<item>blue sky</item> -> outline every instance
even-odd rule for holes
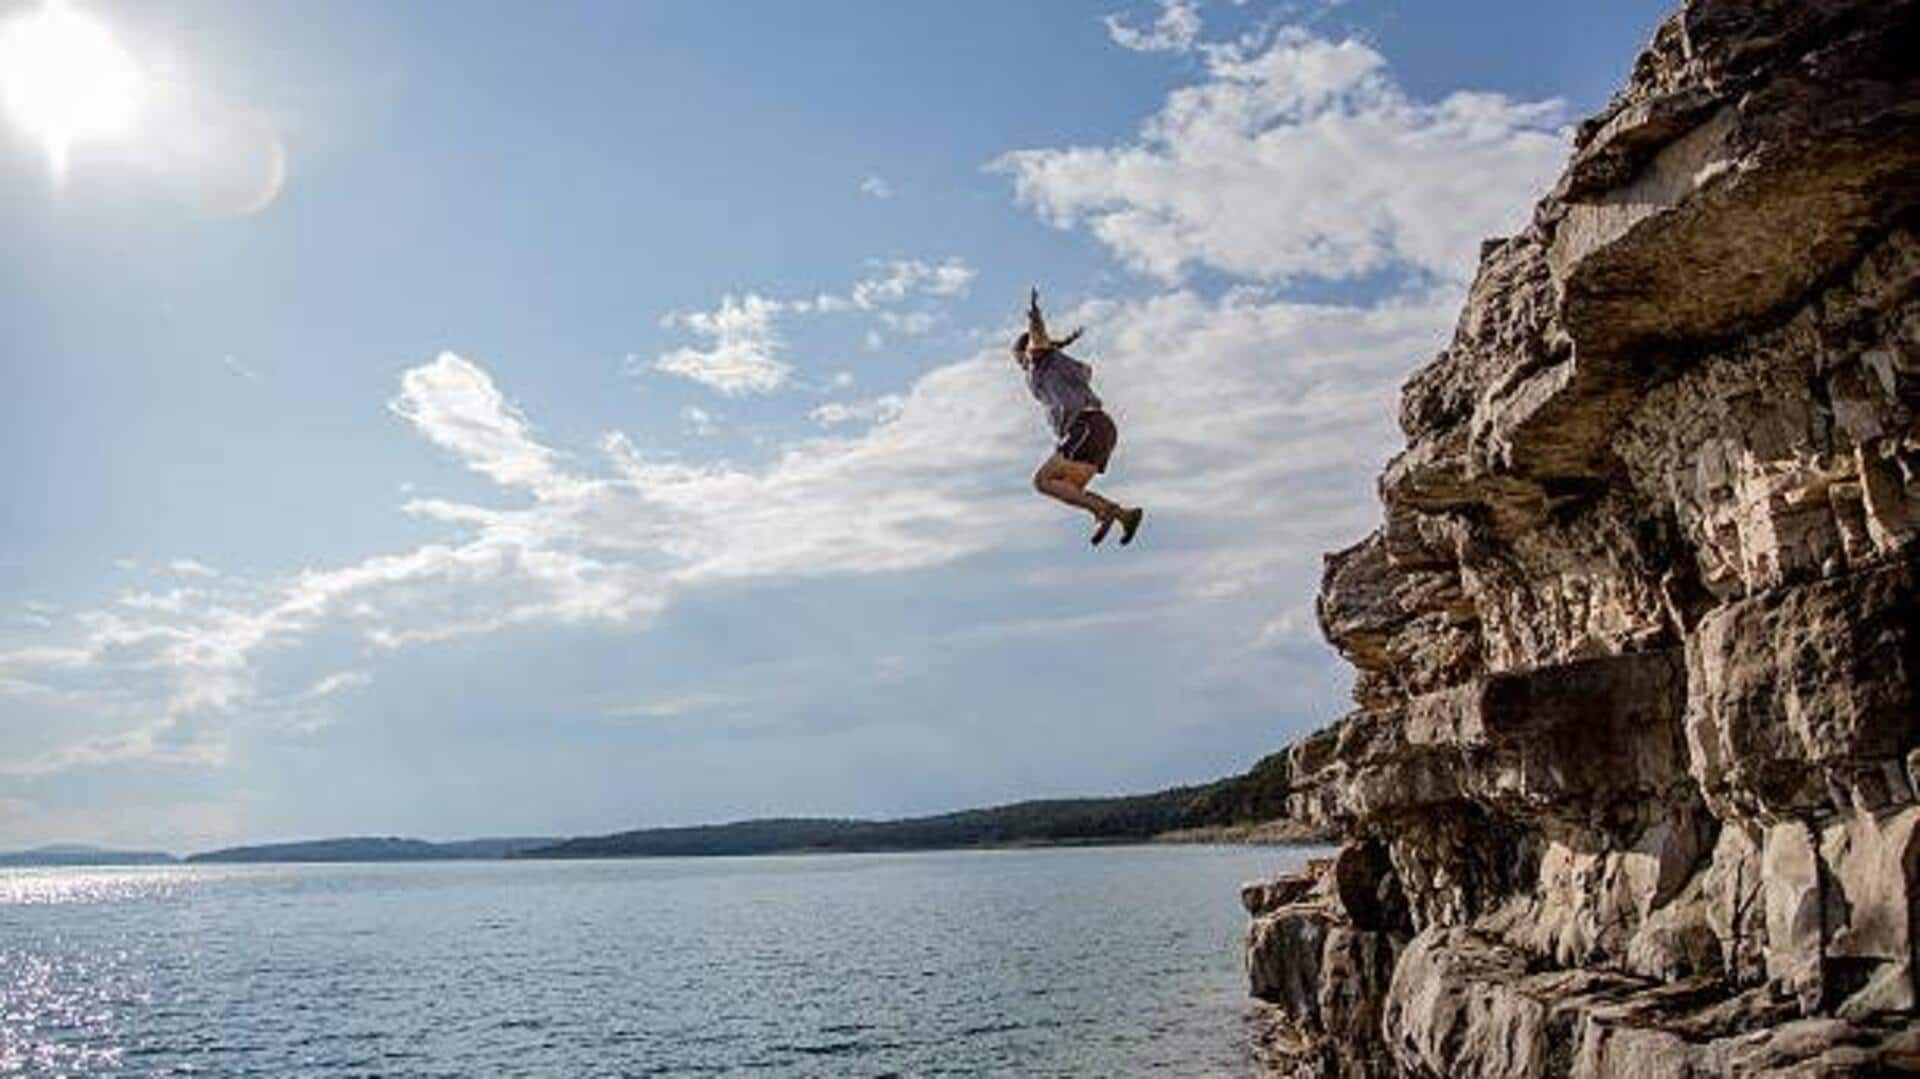
[[[0,846],[76,840],[175,847],[335,833],[574,833],[765,814],[903,815],[1027,797],[1142,790],[1225,775],[1343,711],[1347,674],[1312,626],[1320,552],[1355,540],[1373,524],[1372,476],[1394,445],[1395,386],[1446,340],[1479,237],[1515,229],[1564,156],[1569,125],[1605,102],[1662,12],[1656,3],[623,4],[164,2],[73,4],[109,30],[143,87],[127,128],[76,141],[59,171],[16,111],[0,132],[0,326],[5,327],[0,551]],[[1085,522],[1028,489],[1048,435],[1003,351],[1029,283],[1041,284],[1057,322],[1089,325],[1082,347],[1122,431],[1109,489],[1150,509],[1148,532],[1134,549],[1087,549]],[[36,15],[38,1],[0,5],[0,26]]]

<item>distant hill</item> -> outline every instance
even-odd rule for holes
[[[440,861],[497,859],[519,851],[553,844],[555,837],[494,837],[439,843],[404,837],[364,837],[335,838],[227,848],[192,855],[186,860],[191,863],[334,862]]]
[[[890,820],[779,818],[697,826],[632,830],[608,835],[561,839],[550,837],[501,837],[442,842],[392,836],[354,836],[226,848],[190,855],[188,863],[314,863],[478,860],[506,858],[574,858],[748,855],[807,852],[895,851],[1027,845],[1064,845],[1151,841],[1317,841],[1327,838],[1285,818],[1289,778],[1287,759],[1278,754],[1262,760],[1244,774],[1209,783],[1132,796],[1038,800],[922,817]]]
[[[924,817],[889,820],[794,818],[750,820],[716,825],[632,830],[603,836],[577,838],[512,855],[523,858],[647,857],[825,852],[889,851],[1022,845],[1136,842],[1283,817],[1287,775],[1284,757],[1266,758],[1245,774],[1202,786],[1174,788],[1144,795],[1098,798],[1030,801]],[[1321,837],[1300,828],[1297,839],[1307,841]]]
[[[0,852],[0,866],[18,867],[39,866],[77,867],[169,864],[179,861],[173,855],[165,852],[116,850],[77,844],[61,844],[44,846],[16,852]]]
[[[494,859],[506,857],[518,852],[550,845],[558,841],[559,837],[546,836],[542,837],[494,837],[445,842],[434,844],[454,858],[469,859]]]

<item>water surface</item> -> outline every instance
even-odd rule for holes
[[[0,871],[0,1071],[261,1074],[307,1071],[439,1075],[714,1074],[752,1071],[770,1075],[1231,1074],[1248,1072],[1237,882],[1296,863],[1306,853],[1258,847],[1159,847],[708,859],[298,866],[218,866]]]

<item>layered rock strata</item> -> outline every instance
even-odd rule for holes
[[[1318,607],[1324,634],[1357,670],[1354,713],[1286,751],[1290,816],[1341,830],[1346,846],[1300,876],[1247,887],[1252,992],[1274,1006],[1273,1068],[1302,1076],[1870,1074],[1920,1069],[1920,501],[1920,0],[1689,0],[1663,24],[1611,105],[1578,129],[1572,161],[1522,234],[1488,243],[1451,346],[1406,384],[1399,414],[1408,443],[1379,481],[1385,521],[1370,537],[1328,558]]]

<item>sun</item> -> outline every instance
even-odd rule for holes
[[[139,70],[101,22],[71,8],[61,0],[47,0],[41,7],[0,26],[0,94],[13,121],[43,144],[56,177],[64,174],[70,149],[79,142],[112,138],[128,131],[139,109],[144,90]]]

